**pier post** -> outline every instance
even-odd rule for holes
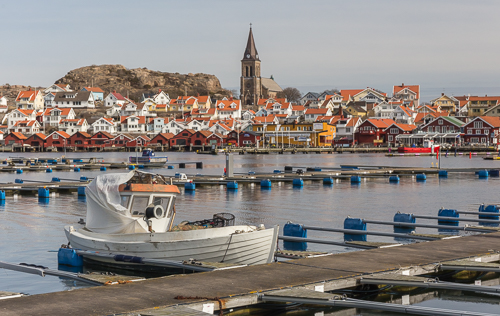
[[[227,154],[226,157],[226,177],[233,177],[234,175],[234,170],[233,155],[229,154]]]

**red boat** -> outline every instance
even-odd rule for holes
[[[430,153],[432,152],[432,148],[428,147],[427,148],[423,147],[398,147],[398,153]]]

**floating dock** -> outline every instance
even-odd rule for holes
[[[178,275],[110,286],[104,286],[0,300],[0,314],[5,315],[104,315],[124,313],[135,315],[142,311],[168,312],[180,306],[200,311],[210,305],[214,310],[234,308],[261,303],[266,296],[273,297],[273,291],[289,288],[294,289],[332,291],[361,285],[361,278],[382,276],[386,277],[399,275],[412,276],[440,270],[441,263],[457,260],[461,260],[454,269],[461,270],[465,265],[463,260],[474,262],[491,262],[500,260],[498,249],[500,232],[411,244],[388,248],[381,248],[294,260],[283,262],[202,273]]]

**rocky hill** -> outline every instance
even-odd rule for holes
[[[230,92],[222,88],[217,77],[213,75],[199,73],[195,74],[184,74],[155,71],[142,68],[129,69],[121,65],[93,65],[72,70],[63,77],[55,82],[69,84],[73,90],[79,90],[85,86],[92,86],[99,87],[105,91],[105,95],[112,91],[116,91],[125,96],[128,94],[134,100],[138,101],[144,92],[158,92],[159,88],[165,91],[173,98],[183,94],[192,95],[207,95],[207,93],[229,96]]]

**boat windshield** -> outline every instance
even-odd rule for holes
[[[132,202],[132,204],[130,210],[132,216],[143,216],[145,215],[145,211],[148,205],[149,200],[149,196],[134,196]]]
[[[171,197],[169,196],[153,196],[153,204],[156,205],[161,205],[165,211],[166,213],[166,217],[170,217],[170,212],[169,208],[168,208]]]
[[[120,203],[123,207],[128,208],[130,199],[130,196],[120,196]]]

